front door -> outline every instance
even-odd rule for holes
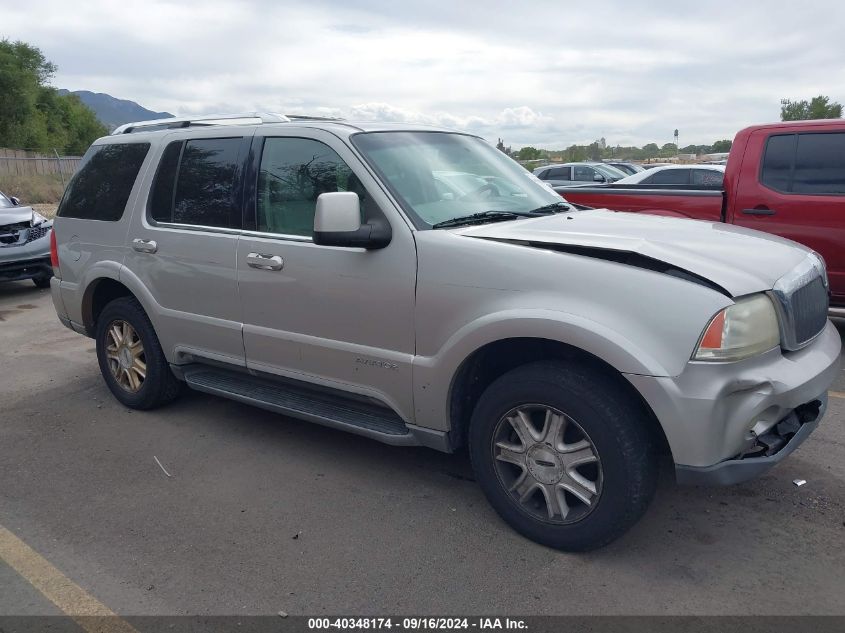
[[[746,157],[741,167],[731,221],[738,225],[780,235],[810,247],[822,255],[827,264],[833,304],[845,305],[845,132],[809,132],[772,134],[770,130],[760,130],[751,135],[745,157],[762,156],[762,166]]]
[[[263,138],[256,137],[253,147],[256,165],[249,186],[254,186],[254,211],[248,208],[246,223],[254,222],[254,231],[245,231],[239,242],[237,257],[238,280],[243,313],[246,360],[249,368],[372,397],[394,408],[407,422],[413,418],[411,367],[414,351],[414,307],[416,268],[416,251],[412,232],[360,161],[344,143],[328,132],[307,129],[307,137],[297,135],[295,128]],[[312,242],[313,222],[317,197],[323,192],[354,191],[360,195],[363,221],[381,213],[391,225],[393,239],[386,248],[375,250],[319,246]]]

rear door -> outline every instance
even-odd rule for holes
[[[750,136],[739,178],[730,220],[738,225],[772,233],[797,241],[819,252],[827,263],[834,303],[845,304],[845,132],[809,132],[760,129]],[[759,163],[748,157],[762,157]]]
[[[139,204],[143,212],[134,214],[128,235],[126,268],[152,296],[147,306],[166,355],[171,362],[188,361],[193,356],[244,366],[241,313],[238,294],[235,261],[242,218],[242,166],[251,140],[248,135],[209,130],[193,133],[188,137],[178,134],[167,137],[147,200]]]

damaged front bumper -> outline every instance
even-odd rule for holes
[[[677,480],[682,483],[701,484],[728,484],[741,482],[757,476],[783,459],[803,442],[818,424],[826,409],[827,391],[839,372],[841,339],[834,325],[828,321],[823,331],[812,343],[799,351],[784,353],[776,349],[742,361],[721,363],[690,362],[680,375],[673,377],[626,375],[649,405],[663,428],[675,462]]]
[[[53,274],[50,258],[50,234],[52,230],[52,222],[14,231],[5,231],[0,226],[0,282],[42,278],[49,278]]]
[[[829,398],[825,392],[816,399],[797,408],[767,432],[757,438],[751,450],[734,459],[730,459],[708,467],[700,467],[676,465],[676,482],[683,485],[729,485],[750,480],[762,474],[784,459],[806,440],[818,425],[826,410]]]

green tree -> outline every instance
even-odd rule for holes
[[[538,159],[542,156],[542,152],[538,149],[530,146],[526,146],[521,148],[517,153],[517,159],[525,161],[530,160],[534,160]]]
[[[829,97],[820,95],[809,100],[793,101],[786,99],[781,99],[781,121],[791,121],[817,119],[842,118],[842,105],[836,102],[831,102]]]
[[[653,158],[658,156],[660,149],[655,143],[650,143],[642,146],[643,158]]]
[[[720,140],[713,143],[711,147],[711,152],[718,153],[729,152],[732,146],[732,141],[728,139]]]
[[[83,153],[93,140],[106,134],[107,130],[96,118],[93,112],[73,95],[61,95],[47,83],[56,71],[56,67],[48,61],[39,49],[23,42],[13,42],[3,39],[0,43],[0,146],[19,148],[37,149],[45,152],[55,148],[74,153]]]

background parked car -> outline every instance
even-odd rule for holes
[[[537,177],[553,186],[564,186],[572,184],[591,184],[615,182],[625,177],[626,173],[612,166],[603,163],[593,162],[574,162],[562,164],[549,165],[535,169],[534,173]]]
[[[645,170],[641,165],[633,163],[627,162],[618,162],[613,161],[607,162],[605,164],[613,167],[629,175],[631,175],[645,171]]]
[[[53,223],[30,207],[21,205],[17,198],[7,196],[0,191],[0,281],[11,281],[32,279],[36,286],[43,288],[49,287],[52,270],[50,259],[50,235]]]
[[[620,180],[615,184],[624,185],[640,184],[645,185],[677,185],[710,186],[721,187],[724,177],[725,167],[720,165],[667,165],[634,174]]]

